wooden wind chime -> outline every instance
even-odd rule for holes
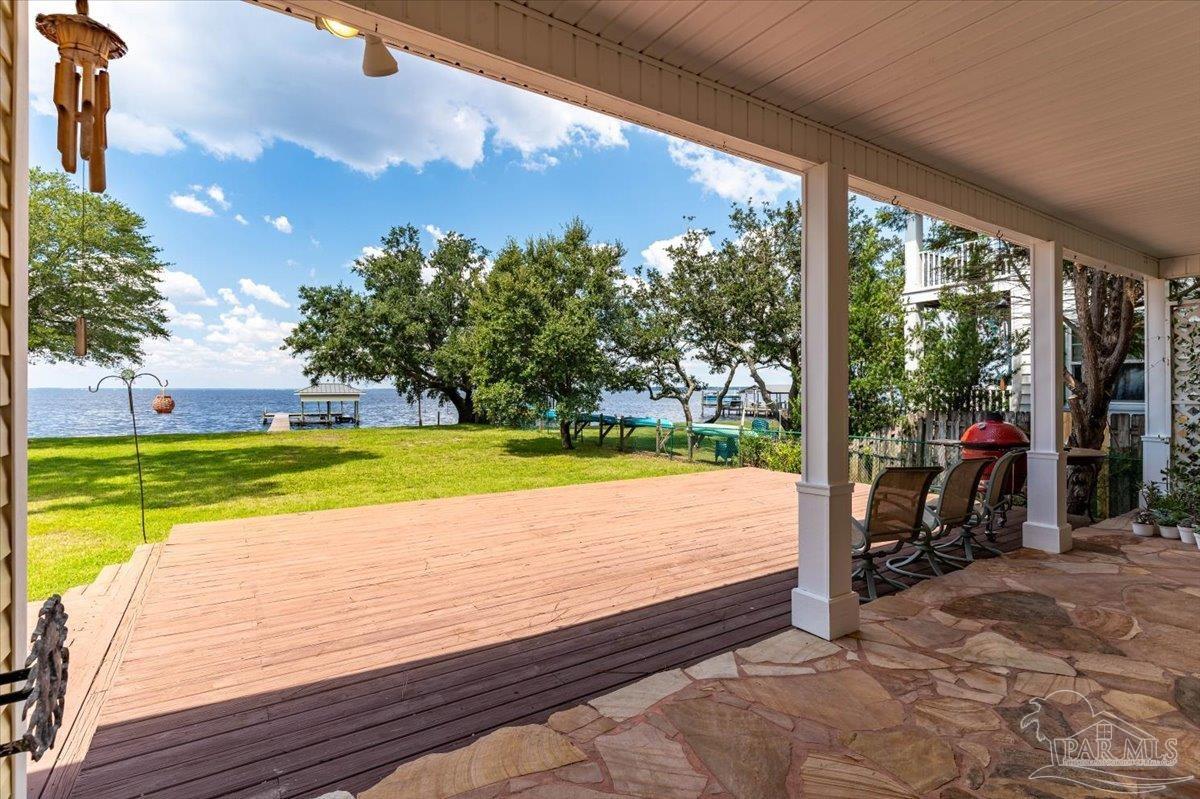
[[[79,157],[88,163],[88,187],[91,192],[102,193],[106,190],[105,152],[107,145],[106,119],[111,103],[108,62],[127,54],[126,44],[113,30],[88,16],[88,0],[76,0],[76,14],[39,14],[35,20],[37,30],[58,47],[60,59],[55,68],[54,99],[57,109],[57,147],[61,155],[63,168],[69,173],[76,173]],[[75,320],[75,355],[83,358],[87,353],[87,321],[82,312]]]

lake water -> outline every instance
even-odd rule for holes
[[[170,389],[177,406],[172,414],[160,415],[150,409],[157,389],[143,388],[134,390],[134,402],[140,432],[148,434],[229,432],[263,430],[262,411],[299,411],[298,402],[291,389]],[[102,390],[94,395],[85,389],[61,389],[39,388],[29,390],[29,434],[30,438],[123,435],[131,431],[126,392],[123,388]],[[393,389],[379,388],[365,390],[361,403],[362,425],[371,428],[417,425],[417,409],[398,396]],[[682,409],[676,401],[655,401],[639,391],[608,394],[602,404],[602,411],[616,415],[656,416],[677,421],[683,419]],[[424,424],[437,424],[439,413],[436,402],[424,400],[422,410]],[[457,420],[453,407],[448,405],[440,409],[441,424],[451,424]],[[693,404],[698,412],[699,400],[698,393]]]

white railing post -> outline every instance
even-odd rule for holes
[[[1145,392],[1146,412],[1145,433],[1142,438],[1143,482],[1162,482],[1162,471],[1169,466],[1172,434],[1172,409],[1170,355],[1170,340],[1171,332],[1168,281],[1164,279],[1146,278],[1144,282],[1145,328]]]
[[[1065,552],[1071,548],[1071,530],[1066,513],[1066,468],[1063,450],[1064,352],[1062,277],[1063,250],[1060,243],[1037,241],[1031,249],[1031,289],[1032,439],[1028,459],[1028,514],[1022,530],[1023,546],[1054,553]]]
[[[799,532],[798,586],[792,592],[792,624],[829,640],[858,629],[858,598],[851,586],[851,518],[853,486],[849,480],[848,429],[848,187],[846,171],[839,165],[824,163],[805,172],[803,183],[803,353],[802,398],[803,472],[797,487]]]

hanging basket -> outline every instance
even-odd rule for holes
[[[156,413],[163,414],[170,414],[174,409],[176,404],[171,395],[162,392],[155,397],[152,403],[152,408]]]

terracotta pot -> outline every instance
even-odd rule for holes
[[[169,414],[175,409],[175,402],[170,395],[164,393],[156,396],[152,403],[152,409],[159,414]]]

